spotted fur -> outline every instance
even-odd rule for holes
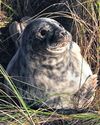
[[[88,64],[84,59],[81,54],[79,46],[74,42],[72,41],[72,37],[70,33],[63,28],[59,23],[52,19],[46,18],[40,18],[33,21],[26,27],[23,33],[22,38],[21,44],[15,55],[10,62],[7,69],[7,72],[11,75],[14,82],[27,104],[34,104],[41,106],[47,106],[49,107],[58,109],[63,108],[69,108],[82,107],[81,105],[83,104],[84,100],[83,98],[80,98],[80,102],[76,107],[76,103],[73,101],[77,101],[81,94],[84,93],[85,89],[83,89],[84,84],[88,86],[88,89],[91,84],[92,88],[92,90],[91,91],[95,89],[92,85],[92,83],[86,82],[86,80],[91,74],[92,76],[92,72]],[[89,99],[91,100],[92,97],[94,93],[94,90],[93,93]]]

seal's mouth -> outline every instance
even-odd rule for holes
[[[61,53],[65,51],[66,51],[67,45],[69,41],[69,35],[67,35],[61,38],[56,39],[58,40],[51,42],[53,43],[49,42],[47,44],[47,51],[53,53]]]

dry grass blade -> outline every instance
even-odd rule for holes
[[[17,97],[21,103],[23,107],[27,113],[27,114],[22,111],[22,113],[27,119],[30,123],[30,124],[34,124],[33,120],[31,119],[30,114],[25,103],[19,93],[16,87],[12,81],[13,80],[9,79],[8,75],[5,71],[1,65],[0,66],[0,72],[4,77],[7,81],[11,88],[14,92]]]

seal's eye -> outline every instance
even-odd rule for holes
[[[47,31],[43,29],[44,30],[40,30],[42,31],[40,32],[42,36],[45,36],[47,32]]]

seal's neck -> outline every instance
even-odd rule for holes
[[[34,61],[30,61],[36,64],[42,65],[40,64],[45,65],[49,65],[54,66],[59,63],[64,61],[65,60],[67,55],[66,56],[66,52],[64,52],[60,54],[56,55],[52,54],[45,54],[41,52],[42,53],[34,53],[32,57],[29,58]]]
[[[22,59],[23,57],[25,61],[26,59],[25,63],[26,61],[29,65],[30,63],[36,66],[43,65],[55,66],[56,65],[59,63],[64,62],[66,62],[67,59],[69,59],[70,52],[70,48],[71,44],[68,44],[66,50],[64,52],[60,53],[57,54],[48,52],[49,51],[42,50],[34,51],[36,50],[32,51],[34,50],[27,52],[29,53],[25,52],[27,53],[23,52],[21,52],[22,56]]]

